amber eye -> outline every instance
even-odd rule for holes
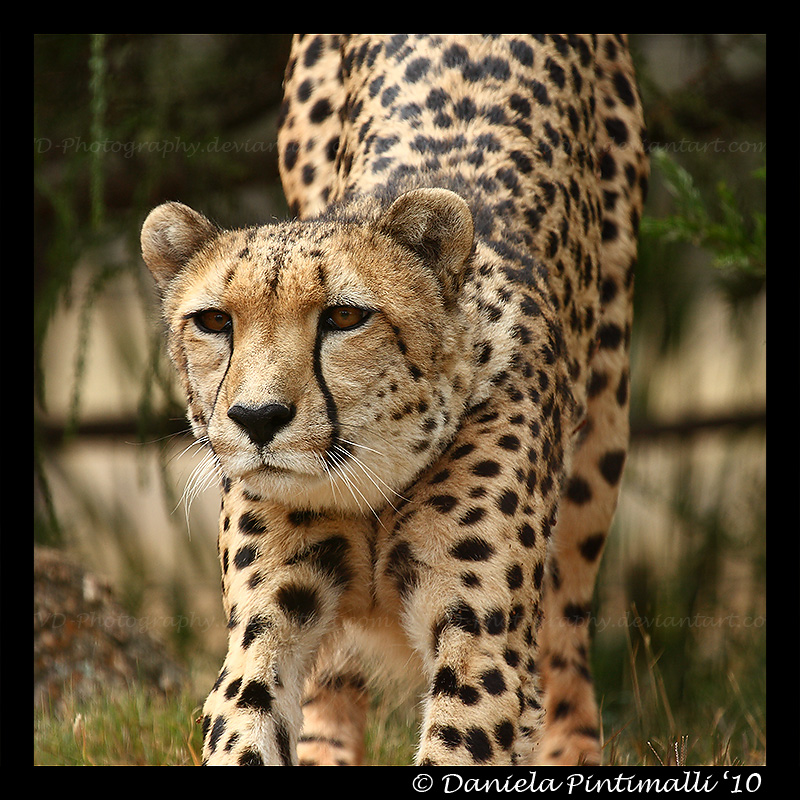
[[[360,308],[352,306],[337,306],[326,310],[323,314],[322,320],[325,327],[330,330],[346,330],[354,328],[365,321],[370,315],[370,311]]]
[[[231,328],[232,323],[230,315],[222,311],[215,309],[211,309],[195,313],[194,318],[198,326],[202,330],[213,333],[217,333],[228,332]]]

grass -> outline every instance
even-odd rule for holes
[[[626,712],[611,711],[612,723],[605,722],[605,763],[615,766],[751,766],[764,764],[766,748],[763,712],[746,699],[733,678],[726,680],[728,703],[720,706],[714,693],[709,693],[709,704],[687,709],[675,709],[670,701],[657,662],[646,641],[641,644],[647,662],[643,680],[634,665],[640,654],[635,646],[631,653],[631,681],[625,692]],[[56,708],[35,709],[34,740],[34,766],[189,766],[198,765],[202,746],[198,721],[202,699],[187,691],[168,697],[141,688],[80,702],[69,696]],[[416,710],[412,701],[399,705],[378,699],[373,705],[367,736],[367,761],[368,765],[412,764],[416,743]]]
[[[199,726],[195,721],[201,712],[198,700],[187,693],[168,697],[140,688],[133,688],[129,693],[120,691],[88,701],[78,702],[68,694],[57,709],[37,708],[34,714],[34,766],[198,766],[202,743]]]

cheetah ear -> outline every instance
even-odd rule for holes
[[[459,195],[444,189],[427,188],[410,191],[398,197],[379,220],[379,228],[397,242],[415,253],[434,270],[443,288],[446,300],[454,301],[462,284],[466,264],[472,250],[474,230],[473,221],[468,205]]]
[[[161,205],[152,210],[144,222],[141,234],[141,246],[143,259],[153,275],[160,290],[176,275],[201,248],[219,234],[219,229],[203,216],[189,207],[177,202],[170,202]]]

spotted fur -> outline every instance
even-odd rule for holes
[[[600,763],[600,730],[588,659],[588,627],[595,576],[616,501],[626,455],[632,286],[638,222],[647,178],[641,111],[626,39],[609,35],[308,35],[296,37],[287,68],[279,140],[281,175],[294,220],[243,230],[221,231],[196,212],[174,202],[153,210],[142,231],[143,255],[161,291],[170,352],[185,386],[194,433],[207,444],[222,483],[219,549],[229,652],[203,711],[205,764],[360,764],[367,705],[366,640],[378,640],[379,661],[419,666],[424,702],[417,762],[423,764]]]

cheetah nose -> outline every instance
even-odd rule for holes
[[[295,414],[295,406],[278,403],[266,404],[254,407],[236,403],[228,411],[228,417],[245,430],[253,443],[259,445],[266,445],[272,440],[279,430],[291,421]]]

